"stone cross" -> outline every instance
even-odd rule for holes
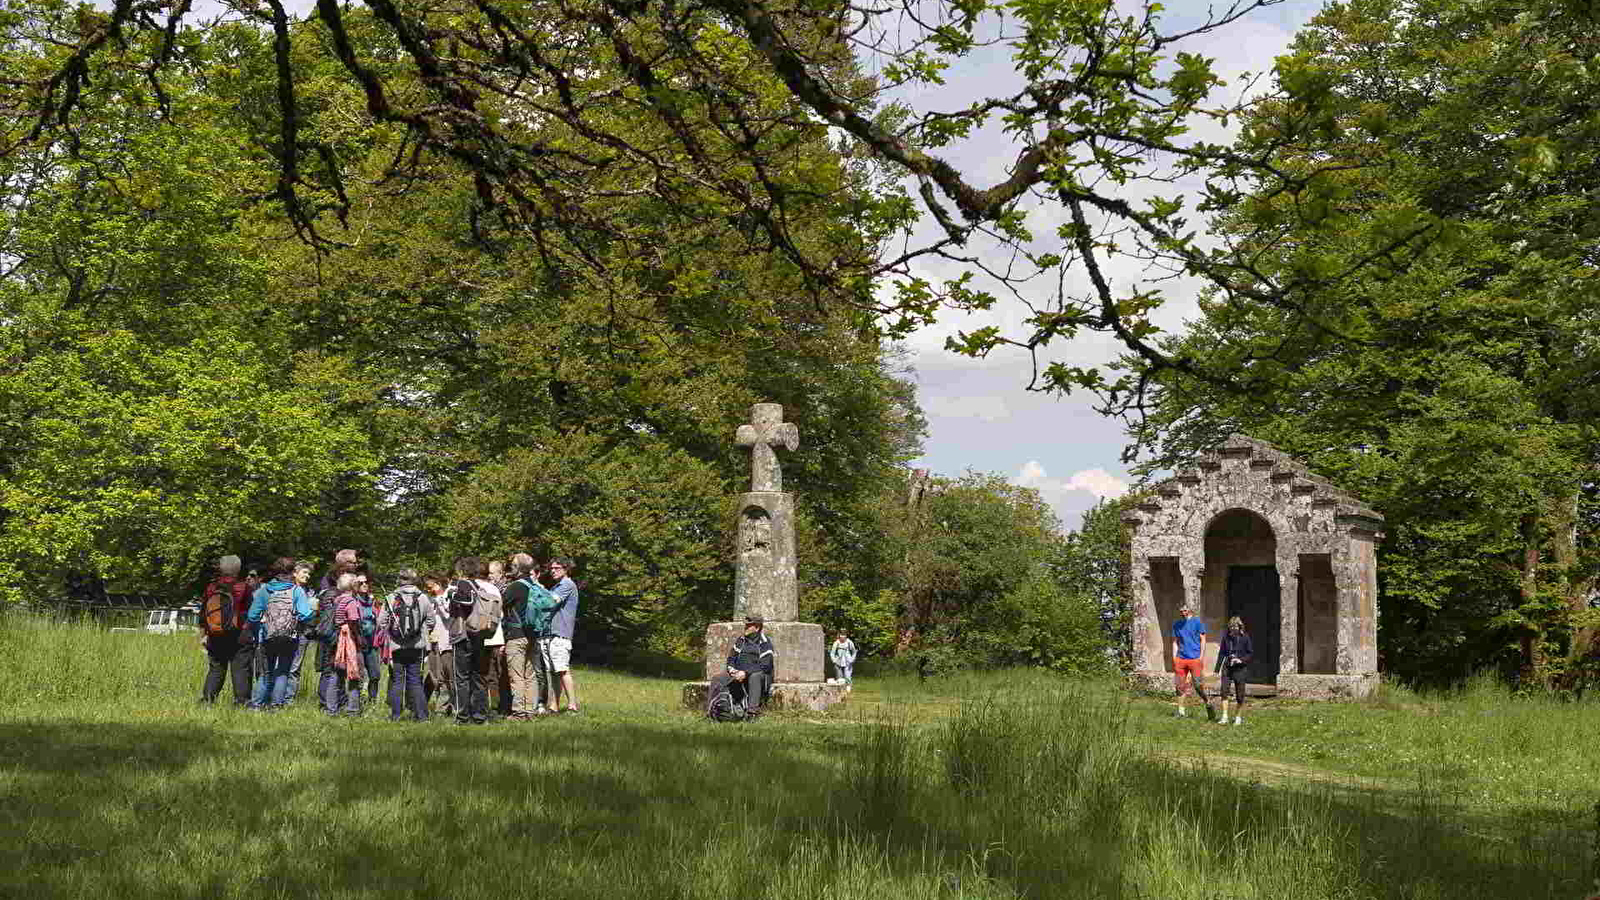
[[[752,407],[752,423],[739,426],[736,433],[737,446],[753,448],[751,492],[782,492],[782,474],[774,448],[781,447],[793,452],[799,445],[798,427],[792,423],[783,422],[782,405],[773,403],[759,403]]]

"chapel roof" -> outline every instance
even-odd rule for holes
[[[1312,472],[1303,464],[1272,444],[1243,434],[1235,433],[1197,458],[1194,465],[1181,469],[1172,477],[1152,485],[1152,490],[1160,496],[1179,497],[1185,488],[1197,486],[1221,469],[1221,461],[1226,458],[1248,458],[1252,470],[1270,470],[1270,477],[1275,481],[1288,482],[1292,493],[1310,494],[1313,505],[1334,504],[1336,515],[1362,518],[1382,522],[1385,517],[1357,497],[1341,489],[1331,481]]]

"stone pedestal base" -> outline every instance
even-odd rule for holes
[[[1266,684],[1247,684],[1247,696],[1319,700],[1346,700],[1366,698],[1377,687],[1378,679],[1376,672],[1363,675],[1306,674],[1279,674],[1275,686]],[[1137,671],[1132,677],[1138,687],[1155,692],[1171,694],[1175,691],[1174,674],[1163,671]],[[1220,677],[1208,674],[1202,682],[1208,692],[1220,690]]]
[[[1132,678],[1138,688],[1156,693],[1175,696],[1175,681],[1172,673],[1161,671],[1141,671],[1133,673]],[[1282,696],[1281,689],[1271,684],[1259,684],[1249,683],[1246,687],[1246,695],[1250,697],[1265,698]],[[1215,696],[1220,690],[1220,676],[1214,674],[1203,677],[1202,683],[1208,694]]]
[[[795,622],[766,622],[763,629],[773,644],[776,661],[773,681],[779,684],[791,682],[823,682],[825,678],[825,641],[822,627],[816,624]],[[707,679],[726,672],[727,657],[736,638],[744,633],[744,622],[721,622],[708,626],[705,642],[705,675]]]
[[[828,706],[843,700],[849,687],[821,682],[774,682],[772,694],[764,708],[777,709],[821,711]],[[683,686],[683,704],[690,709],[704,711],[707,699],[708,682],[689,682]]]
[[[1361,699],[1369,696],[1376,688],[1379,680],[1376,673],[1348,675],[1318,674],[1280,674],[1277,680],[1280,696],[1301,699],[1337,700]]]

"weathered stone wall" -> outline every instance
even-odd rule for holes
[[[1180,574],[1178,560],[1173,557],[1155,557],[1149,561],[1149,584],[1152,594],[1153,626],[1141,630],[1142,654],[1136,658],[1146,660],[1149,668],[1171,672],[1173,668],[1168,637],[1172,626],[1185,599],[1183,581]]]
[[[797,567],[793,521],[793,494],[778,492],[749,492],[739,496],[738,553],[734,590],[734,615],[738,620],[749,614],[758,614],[770,621],[792,621],[798,618]]]
[[[819,712],[832,705],[843,701],[850,690],[846,686],[815,682],[811,683],[793,683],[775,682],[770,700],[765,708],[792,711],[806,711]],[[690,709],[704,710],[707,702],[708,682],[690,682],[683,686],[682,703]]]
[[[1304,674],[1334,674],[1337,664],[1338,595],[1330,556],[1326,554],[1307,554],[1299,556],[1299,671]]]
[[[1351,700],[1366,697],[1376,688],[1379,680],[1376,672],[1358,675],[1323,675],[1309,674],[1283,675],[1279,676],[1277,696],[1319,700]]]
[[[1274,565],[1279,581],[1279,674],[1300,674],[1303,647],[1307,666],[1362,679],[1376,671],[1376,541],[1383,517],[1266,443],[1237,434],[1177,476],[1157,486],[1154,496],[1124,516],[1130,532],[1130,600],[1134,612],[1133,653],[1135,670],[1148,675],[1170,670],[1170,627],[1173,612],[1183,597],[1199,599],[1199,611],[1213,637],[1220,636],[1226,615],[1229,566]],[[1326,570],[1314,563],[1310,605],[1305,607],[1301,560],[1308,555],[1326,558]],[[1305,681],[1306,689],[1326,690],[1327,681]]]
[[[1363,672],[1376,672],[1378,667],[1377,625],[1378,621],[1377,570],[1377,536],[1370,532],[1358,532],[1352,535],[1350,553],[1354,584],[1357,590],[1355,617],[1355,648],[1351,662],[1353,670]]]
[[[794,622],[766,622],[763,629],[773,644],[775,660],[774,680],[782,682],[820,682],[825,680],[826,643],[822,626],[818,624]],[[740,622],[712,623],[706,632],[705,671],[707,679],[726,671],[727,658],[734,642],[744,631],[745,624]]]

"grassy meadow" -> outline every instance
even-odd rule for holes
[[[1239,729],[1172,718],[1170,703],[1127,695],[1113,686],[1019,672],[931,681],[862,677],[849,702],[824,714],[774,714],[753,725],[713,725],[677,707],[679,679],[580,669],[581,716],[463,729],[441,722],[392,725],[380,714],[330,721],[306,702],[275,716],[196,704],[205,661],[192,636],[125,635],[16,617],[0,624],[0,882],[0,897],[331,897],[449,896],[599,898],[1133,898],[1203,900],[1586,898],[1594,870],[1600,705],[1511,699],[1486,682],[1448,696],[1390,690],[1364,704],[1256,703]]]

